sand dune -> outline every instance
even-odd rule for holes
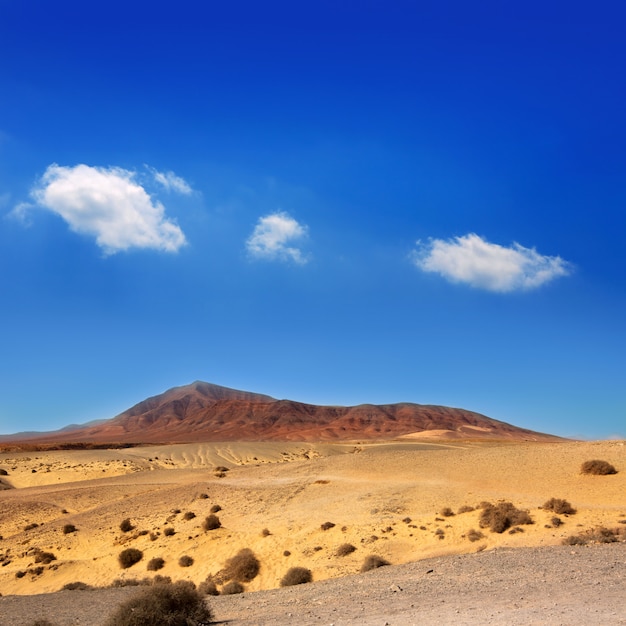
[[[0,588],[3,595],[53,592],[74,581],[105,587],[117,578],[141,578],[158,574],[200,583],[210,575],[218,577],[227,559],[243,548],[251,548],[261,561],[260,574],[245,587],[250,591],[276,588],[286,569],[297,564],[310,568],[316,581],[358,572],[366,555],[377,554],[396,565],[441,555],[489,550],[498,547],[559,545],[563,538],[595,526],[620,527],[626,519],[626,446],[621,442],[507,443],[405,441],[339,444],[289,443],[205,443],[109,450],[0,453],[0,468],[8,473],[2,480],[11,488],[0,492]],[[498,534],[479,528],[479,510],[458,514],[459,507],[503,499],[529,511],[534,523],[523,527],[523,532]],[[584,476],[579,471],[582,461],[602,457],[620,470],[613,476]],[[550,497],[565,498],[578,510],[574,515],[560,515],[562,526],[553,526],[554,513],[539,508]],[[129,546],[143,551],[143,559],[128,569],[121,569],[117,555]],[[205,532],[201,525],[215,504],[222,528]],[[162,557],[166,565],[157,572],[146,570],[153,557]],[[357,548],[351,554],[337,557],[337,549],[346,542]],[[122,533],[119,523],[128,516],[136,529]],[[36,562],[43,550],[56,556],[50,563]],[[193,566],[180,567],[180,556],[193,556]],[[485,536],[474,543],[467,536],[472,528]],[[63,528],[72,523],[78,530],[65,534]],[[442,515],[443,507],[449,507],[456,515]],[[166,536],[165,528],[173,528],[174,535]],[[323,531],[325,521],[335,525]]]

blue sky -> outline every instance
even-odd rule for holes
[[[462,407],[535,430],[585,438],[626,437],[626,152],[624,6],[621,2],[287,2],[59,2],[0,0],[0,433],[47,429],[113,416],[146,397],[197,379],[318,404],[414,402]]]

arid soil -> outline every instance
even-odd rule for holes
[[[117,601],[135,591],[130,587],[54,593],[73,582],[103,588],[118,580],[153,578],[156,574],[200,584],[210,577],[222,588],[225,562],[243,548],[250,548],[261,562],[259,575],[245,585],[244,595],[209,598],[218,620],[228,624],[325,623],[345,624],[484,623],[612,624],[624,622],[624,530],[626,526],[626,447],[623,442],[526,443],[399,441],[373,444],[250,443],[194,444],[112,450],[5,453],[0,455],[1,480],[8,488],[0,493],[0,624],[28,624],[43,615],[56,624],[100,624]],[[530,516],[531,524],[516,524],[499,534],[481,526],[481,503],[507,501]],[[617,542],[606,545],[563,546],[566,537],[585,535],[600,526],[615,530]],[[278,590],[282,577],[292,565],[310,568],[315,583]],[[580,464],[596,457],[615,465],[619,473],[607,476],[581,475]],[[393,564],[365,574],[358,574],[365,558],[374,553]],[[566,499],[577,512],[557,514],[543,507],[550,498]],[[123,570],[117,556],[131,546],[143,554],[139,562]],[[222,527],[205,531],[202,523],[215,507]],[[165,561],[162,570],[150,570],[146,565],[157,556]],[[179,565],[181,555],[194,558],[190,567]],[[128,517],[133,529],[124,532],[119,525]],[[340,548],[347,543],[356,549],[342,556]]]

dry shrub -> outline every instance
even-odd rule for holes
[[[243,593],[245,590],[244,586],[238,581],[230,581],[222,587],[221,592],[222,595],[231,595]]]
[[[143,552],[135,548],[127,548],[118,555],[118,559],[121,567],[125,569],[130,567],[140,561],[143,557]]]
[[[38,549],[35,553],[35,563],[41,563],[45,565],[50,564],[52,561],[56,560],[56,556],[50,552],[45,552]]]
[[[461,514],[473,511],[475,510],[475,508],[471,506],[467,505],[462,505],[458,510],[457,514]]]
[[[157,584],[139,593],[121,605],[109,619],[104,626],[141,626],[161,624],[171,626],[190,626],[194,624],[205,624],[210,622],[213,618],[212,612],[205,603],[204,598],[191,584],[182,581],[174,584]]]
[[[154,557],[148,562],[147,566],[147,570],[150,571],[157,571],[163,568],[165,563],[164,559],[160,557]]]
[[[216,513],[222,510],[222,507],[218,504],[213,504],[210,509],[210,513]]]
[[[283,556],[286,557],[290,556],[291,554],[292,553],[288,550],[286,550],[283,552]]]
[[[215,582],[210,576],[206,580],[199,585],[198,590],[201,594],[206,595],[215,596],[219,595],[219,591]]]
[[[164,536],[169,537],[169,536],[173,536],[176,532],[174,528],[172,527],[165,527],[163,531]]]
[[[569,502],[563,499],[552,498],[545,502],[542,508],[546,510],[551,511],[557,514],[563,514],[567,515],[576,513],[576,509],[573,508]]]
[[[121,522],[119,527],[122,532],[129,532],[135,528],[128,517]]]
[[[280,586],[284,587],[308,583],[312,582],[312,571],[303,567],[291,567],[286,573],[280,581]]]
[[[581,467],[581,474],[602,475],[607,475],[616,474],[617,472],[614,466],[607,462],[603,460],[594,459],[584,462]]]
[[[379,556],[375,555],[369,555],[365,560],[361,568],[360,572],[367,572],[377,568],[390,565],[390,562],[383,558]]]
[[[83,582],[79,581],[75,581],[77,582],[73,582],[65,584],[62,588],[64,590],[87,590],[92,589],[92,587]]]
[[[72,524],[65,524],[62,530],[63,534],[68,534],[73,533],[77,531],[77,528]]]
[[[30,523],[24,527],[24,531],[28,531],[36,528],[40,525],[37,523]]]
[[[270,536],[271,534],[271,533],[268,528],[264,528],[261,532],[261,535],[264,537]]]
[[[335,553],[336,557],[341,557],[346,556],[356,551],[356,547],[354,545],[347,543],[342,543],[337,549]]]
[[[470,542],[474,542],[484,538],[484,534],[481,532],[474,529],[470,529],[467,534],[467,537]]]
[[[321,525],[321,530],[325,531],[335,527],[335,524],[329,521],[327,521]]]
[[[187,521],[188,521],[195,518],[196,516],[196,514],[195,513],[191,511],[187,511],[183,516],[183,519]]]
[[[0,476],[7,476],[9,475],[6,469],[0,468]]]
[[[260,568],[260,563],[253,551],[248,548],[243,548],[236,555],[228,559],[224,568],[224,575],[226,579],[234,580],[240,582],[250,582],[258,575]]]
[[[556,528],[562,525],[563,523],[563,521],[558,517],[555,516],[551,518],[551,521],[552,527]]]
[[[186,555],[184,555],[180,557],[178,562],[180,567],[189,567],[193,565],[194,561],[193,557]]]
[[[585,545],[589,543],[614,543],[619,541],[626,533],[620,528],[609,529],[605,527],[599,527],[582,532],[577,535],[569,536],[563,540],[563,543],[567,545]]]
[[[450,517],[455,515],[455,514],[450,507],[444,507],[440,512],[440,514],[444,517]]]
[[[213,530],[217,529],[221,527],[221,523],[219,519],[216,515],[212,514],[205,518],[203,525],[203,529],[206,531]]]
[[[488,502],[482,503],[482,511],[480,517],[479,524],[481,528],[488,528],[493,532],[498,533],[502,533],[509,528],[515,525],[533,524],[533,522],[528,512],[516,508],[512,503],[503,501],[494,505]]]

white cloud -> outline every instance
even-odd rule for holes
[[[424,271],[437,273],[453,283],[465,283],[474,287],[496,292],[508,292],[535,288],[560,276],[568,275],[571,270],[571,265],[559,257],[543,256],[535,250],[524,247],[516,243],[509,247],[491,243],[475,234],[471,233],[451,240],[432,239],[426,244],[417,241],[418,247],[413,256],[416,266]]]
[[[97,244],[108,254],[132,248],[151,248],[173,253],[186,243],[185,237],[178,225],[165,217],[165,208],[160,202],[153,200],[144,188],[134,180],[135,172],[115,167],[94,167],[82,164],[70,168],[54,164],[49,166],[31,195],[40,207],[51,211],[62,217],[74,232],[95,236]],[[18,215],[24,212],[24,204],[13,210]]]
[[[191,186],[181,177],[177,176],[174,172],[170,171],[166,172],[161,172],[146,165],[145,167],[152,173],[154,180],[164,187],[168,191],[172,191],[186,195],[189,195],[193,193]]]
[[[300,224],[285,212],[277,212],[260,218],[252,234],[245,243],[250,254],[258,258],[286,260],[292,260],[299,264],[308,262],[300,249],[292,244],[302,239],[307,235],[307,227]]]

